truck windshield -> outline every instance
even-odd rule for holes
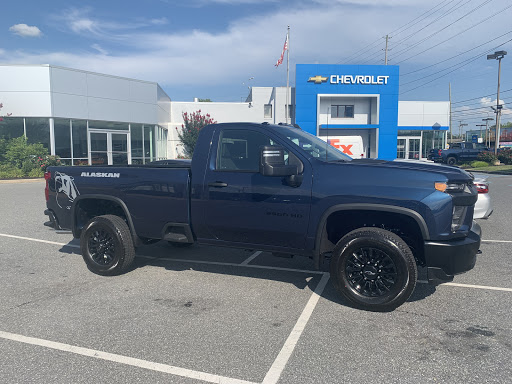
[[[352,158],[330,145],[326,142],[315,136],[299,129],[286,129],[285,137],[300,148],[309,155],[320,160],[328,162],[333,161],[351,161]]]

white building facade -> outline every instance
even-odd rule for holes
[[[3,115],[12,114],[0,123],[0,138],[10,138],[25,135],[29,143],[42,142],[51,154],[60,156],[63,162],[70,165],[93,164],[141,164],[160,159],[178,157],[184,152],[177,136],[183,122],[182,114],[200,111],[218,122],[242,122],[297,123],[304,129],[335,145],[358,138],[362,149],[352,157],[421,159],[426,157],[429,149],[445,147],[449,118],[449,102],[435,102],[398,101],[390,107],[381,102],[387,98],[385,90],[374,89],[348,92],[338,89],[335,94],[315,84],[308,102],[302,86],[296,96],[296,88],[276,87],[252,87],[245,102],[226,102],[172,101],[157,83],[119,77],[48,65],[0,65],[0,102],[4,104]],[[297,78],[296,82],[306,80]]]

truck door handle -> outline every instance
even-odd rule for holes
[[[223,182],[215,181],[217,182],[212,182],[208,183],[209,188],[210,187],[223,188],[228,186],[228,184]]]

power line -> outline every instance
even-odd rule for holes
[[[456,20],[426,37],[416,42],[413,48],[419,45],[443,31],[461,20],[484,6],[492,1],[493,0],[485,0],[485,1],[462,16]],[[400,56],[404,54],[404,53],[408,51],[408,48],[406,48],[401,50],[396,53],[395,52],[395,56]],[[466,5],[470,1],[472,0],[468,0],[465,4],[462,5]],[[458,3],[453,7],[455,7],[460,3]],[[419,30],[421,31],[423,28]]]
[[[491,42],[509,34],[512,33],[512,31],[510,31],[500,36],[490,40],[484,43],[458,54],[447,59],[441,61],[422,68],[402,74],[401,73],[401,77],[405,76],[424,70],[432,67],[450,60],[457,57],[474,50],[487,44]]]
[[[495,95],[495,93],[493,94],[491,94],[478,97],[470,99],[463,100],[455,102],[452,102],[452,106],[453,104],[462,103],[468,101],[484,98],[482,97],[490,97]],[[507,89],[509,90],[501,91],[500,92],[500,93],[504,93],[512,91],[512,89]]]
[[[365,50],[377,46],[374,44],[382,42],[382,38],[380,38],[372,43],[371,43],[360,49],[356,52],[343,60],[340,60],[337,64],[343,63],[343,64],[349,61],[365,54]],[[412,23],[419,19],[439,6],[447,1],[451,2],[456,0],[444,0],[438,4],[422,14],[414,19],[398,28],[388,34],[390,35]],[[403,29],[405,30],[395,33],[399,34],[411,27]],[[435,13],[444,7],[442,7],[433,13]],[[424,18],[429,16],[429,15]]]
[[[413,37],[426,28],[435,23],[454,12],[454,10],[458,9],[458,5],[464,1],[465,0],[459,0],[459,2],[457,3],[449,9],[443,14],[432,21],[418,30],[414,32],[402,39],[396,42],[396,45],[399,45]],[[473,0],[466,0],[466,1],[461,7],[466,5],[467,4]],[[485,0],[488,1],[492,1],[490,0]],[[402,52],[402,50],[399,51]]]
[[[478,55],[474,57],[468,60],[466,60],[465,64],[464,62],[456,68],[437,77],[437,79],[441,78],[473,62],[482,57],[480,56],[482,55]],[[494,48],[490,50],[485,51],[487,52],[491,52],[495,49],[507,43],[508,42],[512,41],[512,38],[504,43],[499,45]],[[403,94],[411,91],[421,87],[423,85],[421,85],[414,88],[413,88],[399,94]],[[417,80],[420,80],[433,75],[429,75],[419,79]],[[445,70],[440,71],[436,72],[438,73],[434,73],[434,75],[443,71]],[[454,66],[449,67],[450,68]]]
[[[485,54],[489,52],[491,52],[507,43],[512,41],[512,39],[509,39],[509,40],[491,49],[488,49],[483,52],[463,61],[457,63],[428,75],[412,80],[406,83],[400,84],[403,86],[434,76],[451,68],[458,67],[455,69],[458,69],[470,63],[475,60],[480,58]],[[451,72],[447,72],[449,73],[453,72],[452,70]]]
[[[430,47],[422,51],[421,53],[424,53],[458,36],[479,25],[490,19],[495,16],[512,7],[512,4],[511,4],[499,11],[491,15],[477,23],[466,29],[441,42]],[[408,60],[414,57],[418,56],[418,54],[416,54],[396,63],[398,64]]]

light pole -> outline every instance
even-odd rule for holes
[[[501,60],[507,53],[506,51],[496,51],[495,53],[487,56],[487,60],[491,60],[493,59],[498,60],[499,64],[498,71],[498,81],[497,94],[496,117],[496,128],[495,149],[495,154],[497,157],[497,150],[499,145],[500,133],[500,119],[502,104],[501,106],[499,100],[500,82]]]
[[[486,124],[486,146],[489,147],[490,147],[490,137],[488,125],[488,122],[493,120],[494,119],[487,117],[489,118],[482,119]]]

